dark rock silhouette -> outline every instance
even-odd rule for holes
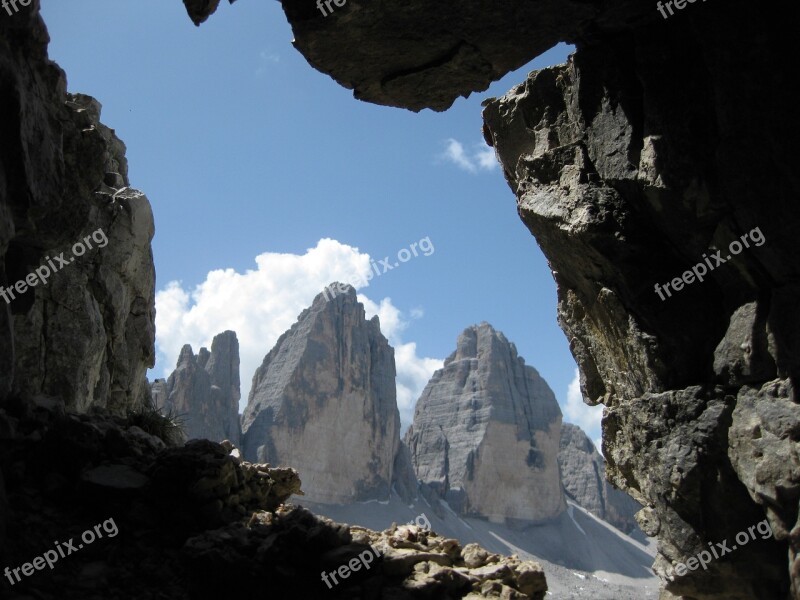
[[[48,35],[35,5],[9,16],[2,9],[0,19],[0,284],[7,297],[0,299],[0,401],[9,394],[31,397],[39,395],[63,397],[68,408],[82,412],[99,405],[121,414],[142,404],[147,397],[146,370],[154,364],[155,275],[150,244],[155,231],[149,200],[130,185],[124,144],[100,119],[101,103],[84,94],[66,94],[66,75],[47,58]],[[38,269],[42,278],[28,280]],[[72,253],[77,242],[85,248]],[[92,248],[86,248],[85,237],[89,236]]]

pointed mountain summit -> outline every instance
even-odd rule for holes
[[[244,456],[249,460],[293,467],[299,472],[308,501],[330,504],[344,504],[362,500],[388,498],[396,459],[400,448],[400,419],[396,401],[394,351],[381,333],[378,316],[367,321],[363,305],[358,302],[355,289],[348,285],[333,284],[314,299],[312,306],[302,312],[293,327],[281,336],[255,373],[249,398],[242,420]]]
[[[526,366],[513,344],[488,324],[482,323],[465,329],[458,339],[456,349],[429,381],[416,406],[413,423],[406,435],[416,473],[427,493],[445,499],[460,515],[485,516],[495,523],[509,520],[540,521],[556,516],[566,508],[557,459],[560,438],[561,412],[552,390],[533,367]]]
[[[214,337],[210,352],[203,346],[195,357],[190,344],[184,345],[180,353],[175,370],[167,380],[159,379],[152,384],[151,391],[156,407],[181,414],[187,439],[207,439],[218,442],[228,439],[235,445],[239,445],[240,433],[239,415],[240,383],[239,370],[240,364],[238,339],[234,331],[226,331]]]

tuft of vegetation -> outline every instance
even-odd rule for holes
[[[165,415],[152,403],[146,403],[140,407],[127,412],[126,420],[128,426],[136,426],[148,433],[161,439],[168,446],[182,445],[186,438],[183,427],[185,420],[185,414],[176,413],[173,409],[168,409]]]

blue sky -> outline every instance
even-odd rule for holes
[[[256,365],[326,282],[361,276],[387,255],[393,265],[399,252],[426,238],[434,249],[427,257],[421,253],[358,288],[368,312],[381,315],[382,328],[396,349],[398,368],[398,401],[406,425],[416,397],[432,371],[454,349],[457,336],[468,325],[487,320],[514,342],[528,364],[535,366],[555,391],[567,419],[583,425],[593,439],[599,438],[599,413],[581,404],[574,382],[576,366],[556,320],[556,288],[544,257],[516,213],[515,200],[481,135],[480,101],[501,95],[524,79],[528,71],[564,61],[570,48],[561,45],[480,93],[459,101],[446,113],[404,111],[353,100],[351,92],[310,67],[291,45],[292,33],[278,2],[241,0],[232,6],[225,2],[207,23],[195,29],[178,0],[142,0],[122,3],[105,0],[42,0],[42,12],[51,34],[50,56],[68,73],[68,90],[94,96],[103,104],[103,120],[126,142],[131,185],[147,193],[157,222],[153,247],[157,276],[157,365],[150,377],[161,377],[172,370],[181,344],[190,342],[196,351],[222,329],[235,328],[242,344],[242,385],[247,391]]]

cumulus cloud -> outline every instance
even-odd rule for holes
[[[301,311],[309,306],[317,294],[332,281],[351,282],[357,289],[367,281],[370,270],[370,256],[353,247],[331,239],[321,239],[314,248],[309,249],[302,255],[266,252],[256,257],[256,269],[239,273],[232,269],[210,271],[204,281],[191,290],[186,289],[181,282],[173,281],[156,293],[156,344],[157,356],[156,377],[166,377],[174,369],[182,344],[190,343],[196,354],[201,346],[209,347],[216,334],[228,329],[236,331],[240,344],[242,399],[239,407],[243,410],[246,404],[254,372],[282,333],[292,325]],[[408,425],[413,414],[413,406],[434,370],[443,364],[442,360],[417,356],[415,344],[402,341],[402,334],[409,322],[388,297],[376,302],[359,293],[368,318],[378,314],[383,333],[395,348],[397,375],[398,403],[404,426]],[[423,315],[419,308],[412,310],[411,319]]]
[[[470,173],[476,173],[479,171],[490,171],[495,169],[498,165],[495,155],[494,150],[488,147],[484,143],[480,143],[473,144],[471,152],[466,149],[462,143],[455,139],[449,138],[444,152],[441,157],[447,161]]]
[[[498,167],[499,164],[493,149],[482,144],[479,144],[473,156],[474,159],[478,167],[482,170],[493,170]]]
[[[568,384],[566,405],[562,406],[565,421],[577,425],[582,428],[593,441],[601,454],[601,425],[603,406],[601,405],[590,407],[584,403],[580,388],[579,375],[579,371],[576,367],[573,380]]]

